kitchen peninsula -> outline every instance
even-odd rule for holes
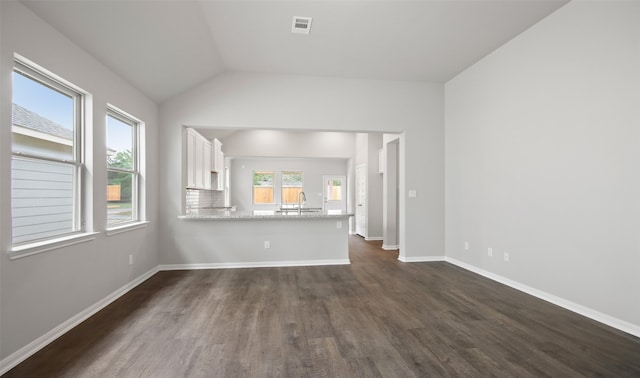
[[[167,235],[171,253],[163,255],[164,269],[195,269],[245,267],[263,267],[349,264],[348,247],[349,217],[354,215],[347,211],[349,199],[346,189],[346,179],[349,173],[351,155],[326,156],[326,152],[318,152],[318,140],[326,140],[315,135],[303,140],[297,132],[293,143],[290,135],[281,133],[267,139],[289,141],[286,145],[276,144],[279,155],[292,146],[302,147],[304,151],[316,151],[312,157],[298,151],[296,156],[273,156],[264,150],[259,157],[247,155],[266,145],[273,147],[273,143],[264,144],[265,132],[251,132],[235,131],[230,134],[207,134],[208,130],[185,128],[183,132],[184,166],[182,183],[184,199],[181,205],[181,215],[176,214],[172,235]],[[343,138],[348,142],[339,145],[342,151],[356,139],[331,137],[331,148]],[[241,146],[252,146],[249,152]],[[319,151],[334,151],[325,147]]]
[[[190,245],[182,246],[190,251],[189,260],[186,264],[183,255],[179,260],[181,264],[169,264],[162,267],[165,269],[190,269],[293,266],[349,264],[348,245],[349,218],[353,214],[336,211],[272,211],[268,210],[254,211],[233,211],[213,209],[199,209],[179,216],[181,232]]]

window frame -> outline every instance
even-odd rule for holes
[[[127,173],[132,175],[131,191],[132,195],[131,205],[132,213],[132,219],[127,221],[115,223],[109,223],[108,208],[105,206],[106,214],[106,230],[112,234],[119,230],[133,228],[145,222],[143,219],[141,182],[142,178],[141,169],[140,149],[142,148],[140,141],[141,139],[140,135],[143,122],[137,118],[123,111],[112,105],[108,104],[105,117],[105,153],[108,149],[108,121],[109,117],[113,118],[132,127],[132,170],[110,166],[105,156],[106,175],[108,186],[108,178],[109,172]],[[105,184],[105,191],[107,186]]]
[[[282,208],[291,207],[297,207],[298,203],[297,201],[292,203],[293,202],[285,202],[284,194],[285,192],[285,176],[293,173],[300,174],[301,178],[301,182],[300,191],[303,192],[304,190],[304,171],[299,169],[298,170],[294,170],[288,169],[290,170],[281,170],[280,175],[281,175],[280,190],[280,197]]]
[[[12,258],[18,257],[52,249],[51,245],[63,243],[68,246],[69,240],[90,240],[93,233],[86,233],[86,210],[84,205],[86,165],[84,146],[84,139],[86,123],[85,116],[85,106],[87,93],[65,80],[45,69],[15,54],[13,62],[12,75],[19,74],[41,85],[68,96],[72,99],[73,107],[73,122],[72,155],[71,159],[60,158],[29,152],[14,151],[13,138],[11,144],[11,165],[16,160],[30,160],[38,162],[55,163],[71,166],[73,174],[72,185],[72,227],[71,231],[44,237],[26,240],[19,242],[14,242],[13,229],[14,219],[12,205],[10,209],[10,223],[11,245],[9,252]],[[12,88],[11,99],[13,104],[14,94],[14,89]],[[10,176],[10,181],[13,182],[13,171]],[[13,189],[9,197],[13,200]],[[13,120],[11,124],[13,135]]]
[[[257,169],[252,171],[251,179],[252,189],[252,204],[260,206],[261,205],[272,205],[276,203],[275,200],[276,171],[274,170],[261,170]],[[271,198],[271,202],[256,202],[255,191],[256,186],[254,183],[256,173],[271,174],[272,177],[271,184],[272,193]]]

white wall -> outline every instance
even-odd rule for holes
[[[446,84],[446,238],[447,256],[600,313],[621,324],[622,328],[640,335],[640,273],[640,48],[640,2],[583,2],[571,2]],[[468,252],[463,249],[464,241],[471,243]],[[509,252],[510,262],[505,262],[502,256]],[[493,257],[488,257],[488,247],[493,247]]]
[[[0,74],[1,83],[0,124],[0,251],[0,358],[4,361],[17,350],[37,339],[107,296],[157,266],[157,189],[158,167],[154,164],[157,160],[157,106],[97,61],[66,39],[19,3],[3,0],[0,4],[1,13]],[[92,96],[93,111],[92,124],[86,129],[93,154],[88,155],[88,181],[92,184],[88,196],[93,212],[88,222],[99,234],[96,240],[17,259],[11,261],[6,253],[10,247],[10,183],[11,137],[11,80],[14,51],[89,92]],[[144,181],[148,189],[146,215],[151,224],[145,228],[107,237],[104,233],[106,223],[105,108],[108,102],[146,122],[145,142],[147,146],[145,157],[148,163]],[[128,254],[134,254],[134,266],[128,266]]]
[[[181,245],[185,238],[178,232],[180,227],[176,218],[182,211],[182,185],[180,181],[182,167],[180,130],[182,126],[298,130],[403,132],[403,145],[400,158],[403,181],[400,186],[404,195],[406,188],[417,189],[418,197],[409,199],[401,197],[401,230],[402,254],[413,256],[442,256],[444,252],[444,215],[443,86],[439,84],[345,79],[280,75],[228,73],[221,75],[202,85],[161,105],[162,130],[160,140],[162,174],[161,213],[162,225],[161,262],[184,253]]]
[[[354,152],[355,134],[346,132],[318,132],[314,131],[304,132],[281,130],[238,130],[222,140],[225,156],[246,157],[292,157],[335,158],[353,158]]]
[[[355,140],[355,165],[357,166],[365,164],[368,164],[368,133],[357,133]]]
[[[379,150],[383,148],[383,133],[370,133],[368,136],[367,150],[368,160],[368,164],[367,168],[368,172],[367,201],[367,215],[368,219],[367,226],[367,237],[371,239],[382,239],[383,235],[383,175],[379,173]]]
[[[231,186],[230,195],[231,205],[235,205],[239,211],[244,210],[276,210],[282,206],[281,185],[282,171],[303,171],[303,189],[307,199],[305,207],[323,208],[323,175],[342,175],[346,177],[348,173],[347,159],[341,158],[235,158],[231,161],[230,172]],[[271,171],[275,172],[274,187],[274,198],[275,204],[253,204],[253,171]]]
[[[355,134],[348,132],[314,131],[264,130],[245,130],[239,129],[222,139],[222,149],[226,156],[243,157],[257,157],[264,158],[274,157],[281,158],[286,157],[299,159],[312,158],[327,158],[331,159],[340,158],[351,160],[355,157]],[[347,202],[348,210],[352,212],[353,192],[349,186],[347,196]],[[347,166],[345,173],[349,182],[353,175],[352,166]],[[307,197],[315,207],[322,207],[322,203],[317,202],[318,198]],[[238,204],[243,208],[248,209],[247,202],[243,200],[244,204]]]

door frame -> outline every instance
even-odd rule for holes
[[[355,186],[355,211],[354,209],[355,217],[355,233],[365,238],[365,240],[368,236],[368,184],[367,180],[368,178],[368,168],[367,164],[361,164],[355,167],[355,178],[354,182]],[[360,195],[361,182],[359,174],[364,174],[364,200],[360,203],[359,193]],[[363,224],[363,229],[359,231],[358,223],[358,219],[360,216],[364,217]]]

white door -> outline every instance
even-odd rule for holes
[[[356,192],[355,225],[356,234],[367,237],[367,165],[361,165],[356,168],[355,190]]]
[[[346,176],[323,176],[324,190],[323,188],[324,200],[324,205],[323,207],[325,211],[335,211],[339,210],[346,213]]]

